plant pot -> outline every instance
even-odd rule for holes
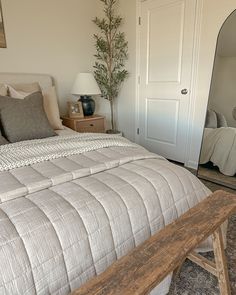
[[[105,132],[108,134],[110,134],[123,136],[122,132],[117,130],[110,129]]]

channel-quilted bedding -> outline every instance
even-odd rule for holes
[[[0,172],[0,294],[57,294],[64,295],[77,288],[94,276],[102,272],[117,259],[124,255],[207,196],[210,192],[196,177],[183,168],[172,164],[163,158],[149,152],[138,146],[113,146],[49,160],[7,171]]]

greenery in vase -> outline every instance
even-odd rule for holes
[[[128,42],[126,41],[124,32],[120,32],[119,29],[122,24],[123,18],[115,14],[115,10],[118,0],[100,0],[104,5],[104,11],[105,17],[101,19],[96,17],[93,21],[100,30],[100,34],[95,34],[94,36],[95,40],[96,52],[95,56],[97,60],[94,66],[94,75],[101,89],[102,95],[105,99],[109,100],[111,109],[111,120],[112,130],[115,130],[114,109],[114,101],[118,96],[122,82],[127,78],[128,74],[127,70],[125,68],[125,62],[128,58]]]

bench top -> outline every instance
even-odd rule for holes
[[[167,226],[128,254],[117,261],[102,274],[94,278],[77,290],[72,293],[74,295],[96,295],[100,294],[107,295],[121,295],[147,294],[170,273],[183,262],[187,255],[209,236],[225,221],[236,211],[236,195],[231,194],[223,191],[217,191],[188,211],[175,221]]]

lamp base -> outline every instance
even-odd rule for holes
[[[81,96],[79,100],[82,104],[84,115],[85,116],[90,116],[94,114],[95,108],[95,103],[94,99],[90,96],[83,95],[85,96]]]

